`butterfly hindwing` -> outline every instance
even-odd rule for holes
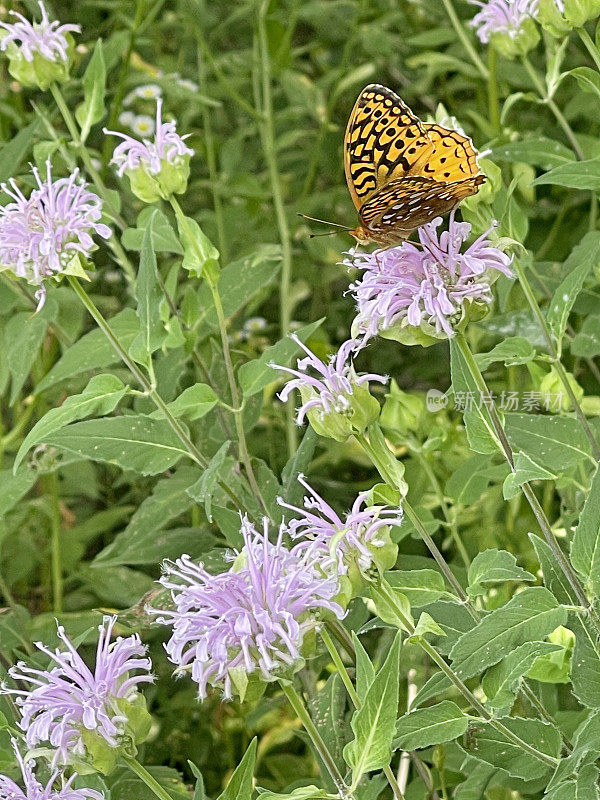
[[[469,138],[455,130],[451,130],[437,124],[425,124],[424,128],[432,144],[432,150],[427,159],[427,171],[421,174],[435,175],[436,179],[446,183],[456,181],[479,174],[479,167],[477,161],[477,155]]]
[[[423,125],[410,109],[395,93],[383,86],[372,84],[363,90],[356,102],[348,123],[345,140],[345,168],[348,185],[357,211],[374,191],[390,180],[409,173],[431,147]]]

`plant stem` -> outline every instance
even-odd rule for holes
[[[577,29],[577,32],[581,40],[587,49],[595,64],[599,72],[600,70],[600,54],[595,44],[585,29],[582,27]]]
[[[583,587],[569,560],[563,552],[555,537],[550,524],[530,484],[526,482],[521,485],[523,493],[527,499],[547,543],[579,602],[585,609],[598,631],[600,631],[600,618],[587,597]],[[490,396],[487,386],[463,333],[456,333],[456,340],[471,375],[479,391],[486,397]],[[490,418],[503,453],[514,473],[514,460],[513,453],[493,400],[488,406]]]
[[[458,690],[482,719],[491,725],[514,744],[545,764],[556,767],[560,760],[538,750],[523,740],[511,731],[501,722],[493,717],[469,689],[446,661],[424,637],[418,637],[418,643],[424,651],[446,676]],[[395,602],[393,595],[388,594],[387,599],[394,607],[395,611],[409,635],[413,634],[415,629],[413,623],[404,614],[401,609]]]
[[[282,337],[289,334],[292,310],[291,289],[291,276],[292,266],[291,239],[283,197],[282,186],[277,160],[275,141],[271,67],[266,30],[266,18],[270,0],[262,0],[258,16],[258,44],[260,60],[262,104],[262,115],[260,127],[264,153],[268,167],[279,236],[282,250],[282,260],[279,299],[280,328]],[[291,457],[297,448],[297,432],[294,417],[294,400],[291,396],[286,405],[286,431],[289,457]]]
[[[51,509],[51,564],[52,586],[52,595],[53,599],[52,606],[54,612],[58,613],[62,612],[63,594],[63,583],[61,549],[61,517],[59,501],[59,492],[58,477],[56,471],[44,477],[44,481],[50,497]]]
[[[328,651],[352,702],[355,708],[359,710],[362,706],[351,679],[345,666],[333,642],[326,629],[322,628],[320,632],[321,637]],[[404,800],[404,797],[396,778],[389,764],[383,770],[396,800]]]
[[[524,54],[522,61],[541,98],[551,111],[568,139],[579,160],[584,160],[585,157],[577,139],[571,127],[558,106],[549,96],[539,76],[535,70],[528,57]]]
[[[88,151],[80,139],[79,129],[58,85],[54,83],[50,85],[51,92],[66,125],[72,140],[73,145],[93,183],[111,214],[121,229],[125,229],[127,225],[113,204],[107,189],[100,175],[94,166]],[[110,239],[110,243],[120,264],[123,268],[129,281],[133,283],[135,279],[135,271],[117,236],[113,234]]]
[[[270,517],[268,509],[256,480],[247,445],[243,421],[243,413],[241,405],[241,399],[236,380],[230,351],[226,319],[218,286],[218,280],[208,275],[206,279],[211,291],[217,316],[225,365],[228,381],[239,448],[239,454],[251,487],[265,514]],[[189,228],[187,220],[176,198],[171,196],[170,201],[178,221],[186,230],[188,240],[193,243],[195,238]],[[201,253],[196,253],[201,263],[202,258]]]
[[[290,704],[302,723],[315,748],[324,764],[332,779],[342,800],[353,800],[350,791],[338,769],[333,758],[308,712],[301,697],[291,683],[286,683],[280,680],[280,685]]]
[[[452,5],[452,0],[442,0],[448,16],[460,40],[471,59],[484,79],[488,80],[488,70],[476,51],[455,11]]]
[[[499,105],[497,77],[497,50],[492,46],[488,46],[488,105],[490,122],[493,128],[494,134],[498,134],[501,129],[501,125]]]
[[[536,319],[542,330],[548,351],[551,357],[553,365],[560,380],[574,409],[591,447],[595,459],[600,462],[600,448],[571,385],[566,371],[560,360],[559,354],[553,340],[552,335],[533,292],[532,288],[519,261],[515,259],[513,263],[514,268],[517,273],[521,286]]]
[[[146,785],[156,796],[160,800],[173,800],[171,796],[146,769],[143,765],[138,762],[134,757],[124,756],[123,759],[129,767]]]
[[[85,290],[74,276],[67,276],[70,283],[76,294],[111,344],[121,359],[144,390],[147,395],[162,413],[175,434],[187,451],[191,459],[204,469],[208,467],[209,461],[198,449],[189,437],[177,418],[173,416],[167,405],[151,383],[128,354],[114,334],[108,323]],[[240,509],[240,501],[229,487],[219,481],[219,484],[232,500],[236,507]]]

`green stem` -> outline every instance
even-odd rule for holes
[[[528,279],[518,259],[513,260],[513,266],[517,274],[524,293],[535,317],[542,330],[548,351],[551,357],[553,365],[579,420],[583,430],[589,442],[595,459],[600,462],[600,448],[571,385],[566,370],[562,364],[550,330],[540,308]]]
[[[576,29],[580,38],[587,49],[595,64],[599,72],[600,70],[600,54],[596,46],[584,27]]]
[[[177,418],[173,416],[167,405],[151,383],[131,358],[119,341],[95,304],[76,278],[68,275],[68,280],[80,300],[111,344],[121,359],[144,390],[146,394],[163,414],[175,434],[187,451],[191,459],[204,469],[208,467],[209,461],[198,449],[189,437]],[[232,500],[236,507],[240,508],[240,500],[227,485],[219,482],[219,484]]]
[[[560,760],[538,750],[523,740],[491,715],[483,705],[469,689],[446,661],[424,637],[418,637],[418,643],[424,651],[454,685],[480,717],[483,721],[487,722],[514,744],[545,764],[556,767]],[[402,610],[396,603],[393,594],[387,594],[387,601],[393,604],[395,612],[409,635],[413,635],[415,629],[413,623],[404,614]]]
[[[89,152],[80,139],[79,129],[58,85],[54,83],[50,85],[51,92],[66,125],[72,140],[73,145],[93,183],[102,198],[105,205],[121,229],[125,229],[127,225],[114,206],[109,193],[100,175],[92,162]],[[135,279],[135,271],[118,238],[113,234],[110,240],[110,244],[129,281],[133,283]]]
[[[476,51],[454,9],[452,5],[452,0],[442,0],[448,16],[459,38],[474,64],[484,79],[488,80],[488,70]]]
[[[559,108],[553,100],[549,96],[539,76],[535,70],[528,57],[524,54],[522,61],[541,98],[551,111],[568,139],[579,160],[584,160],[585,157],[577,139],[571,127]]]
[[[51,555],[52,598],[52,608],[55,614],[62,612],[63,596],[63,582],[61,548],[61,515],[60,511],[58,477],[56,471],[44,477],[44,483],[50,498],[51,508],[51,539],[50,543]]]
[[[360,710],[362,704],[340,655],[326,629],[322,628],[320,632],[321,637],[328,651],[352,702],[356,709]],[[383,770],[396,800],[404,800],[404,796],[393,772],[388,764]]]
[[[208,275],[206,279],[211,291],[216,312],[220,334],[222,347],[232,404],[232,411],[234,418],[239,448],[239,454],[251,487],[265,514],[269,516],[268,508],[256,480],[247,445],[243,421],[243,413],[241,405],[241,399],[236,380],[230,351],[227,324],[218,285],[218,280]],[[177,218],[186,231],[188,241],[195,242],[194,238],[182,209],[175,197],[171,196],[170,201]],[[201,253],[196,254],[201,263],[202,257]]]
[[[146,769],[146,768],[137,761],[134,757],[124,756],[123,759],[128,766],[146,785],[156,796],[160,800],[172,800],[171,796]]]
[[[488,46],[488,105],[490,122],[495,135],[499,133],[501,129],[497,76],[497,50],[492,46]]]
[[[331,777],[342,800],[353,800],[351,793],[336,765],[334,760],[305,706],[303,701],[298,693],[291,683],[287,683],[280,681],[281,688],[293,709],[302,723],[315,748]]]
[[[289,333],[292,312],[291,285],[292,259],[290,234],[283,197],[282,184],[277,161],[275,141],[271,67],[266,30],[266,18],[270,0],[262,0],[258,16],[258,42],[260,66],[262,103],[262,119],[260,127],[264,153],[268,167],[279,236],[282,250],[282,260],[279,299],[280,328],[282,337]],[[297,432],[294,417],[294,400],[291,396],[286,405],[286,431],[289,456],[293,455],[297,447]]]
[[[585,609],[598,631],[600,631],[600,618],[590,602],[578,577],[555,537],[550,524],[534,492],[529,483],[525,482],[521,488],[534,514],[546,541],[579,602]],[[457,333],[456,340],[462,355],[478,390],[483,396],[491,397],[488,388],[463,333]],[[509,465],[514,473],[514,460],[513,453],[494,403],[492,401],[488,406],[489,415],[502,451]]]

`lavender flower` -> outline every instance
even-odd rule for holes
[[[351,286],[359,311],[353,327],[367,340],[381,331],[390,338],[396,338],[406,343],[432,344],[435,339],[453,336],[456,328],[465,318],[469,304],[486,305],[492,301],[490,283],[496,272],[511,276],[511,258],[493,246],[487,238],[492,228],[483,234],[462,253],[461,248],[471,232],[471,224],[455,222],[454,211],[450,217],[448,230],[438,234],[437,230],[443,220],[439,217],[418,230],[421,248],[408,241],[397,247],[369,254],[355,254],[344,264],[366,270],[363,277]]]
[[[130,179],[133,193],[145,202],[154,203],[160,198],[167,199],[173,194],[182,193],[186,188],[189,175],[189,159],[195,152],[184,143],[190,134],[180,137],[176,130],[176,122],[162,122],[162,98],[158,97],[154,141],[145,138],[141,141],[123,133],[104,129],[105,134],[119,137],[124,140],[115,148],[111,162],[116,165],[118,175],[127,174]]]
[[[359,589],[363,577],[370,578],[374,569],[385,570],[394,566],[398,550],[389,537],[389,527],[401,524],[403,513],[401,508],[388,509],[384,506],[365,506],[370,493],[365,491],[358,495],[349,513],[342,518],[306,481],[303,475],[299,475],[298,480],[307,493],[304,499],[304,509],[291,505],[278,498],[278,504],[300,515],[286,524],[293,539],[304,539],[297,546],[298,551],[306,550],[326,575],[349,576],[351,582]]]
[[[21,789],[13,780],[6,776],[0,774],[0,800],[88,800],[103,800],[103,795],[99,792],[89,788],[72,789],[72,783],[78,775],[74,774],[59,788],[53,789],[54,784],[60,773],[55,770],[45,786],[39,782],[34,773],[35,762],[25,761],[20,753],[16,739],[10,739],[23,777],[25,789]]]
[[[278,396],[282,401],[286,401],[293,390],[299,389],[303,401],[297,413],[296,424],[302,424],[306,416],[319,434],[343,441],[354,433],[362,433],[379,415],[379,403],[369,394],[368,381],[387,382],[387,377],[375,374],[357,375],[352,364],[348,362],[352,353],[358,348],[358,342],[352,339],[345,341],[327,363],[318,358],[296,335],[292,333],[291,338],[308,356],[298,360],[296,369],[271,363],[272,368],[288,373],[293,376]],[[320,377],[312,377],[307,371],[310,366]]]
[[[67,650],[52,651],[42,643],[36,643],[37,648],[55,663],[49,670],[36,669],[20,662],[8,672],[14,680],[31,684],[31,690],[9,688],[3,683],[1,693],[14,695],[21,712],[20,726],[30,749],[47,742],[54,751],[52,765],[92,761],[102,746],[102,762],[94,765],[105,773],[116,760],[119,748],[136,740],[147,725],[146,712],[138,688],[139,684],[153,681],[150,659],[145,657],[145,648],[137,635],[110,641],[116,617],[106,617],[100,625],[94,672],[87,666],[65,633],[62,627],[58,625],[58,636]],[[106,762],[108,747],[113,757]],[[139,675],[129,675],[133,671],[140,671]]]
[[[502,54],[510,58],[525,53],[537,44],[539,37],[537,30],[533,21],[537,14],[539,0],[489,0],[485,2],[481,0],[470,0],[470,2],[482,8],[471,21],[471,26],[476,28],[478,37],[482,43],[491,42],[496,45]]]
[[[74,259],[79,255],[87,260],[95,247],[91,234],[96,234],[106,239],[112,234],[110,228],[100,222],[102,207],[101,199],[87,188],[76,169],[68,178],[52,180],[51,163],[46,161],[47,176],[44,182],[37,169],[32,168],[37,186],[27,199],[13,179],[0,187],[13,201],[4,206],[0,206],[0,270],[8,270],[39,287],[36,296],[42,306],[45,299],[46,289],[43,282],[46,278],[70,271],[77,273],[82,267]]]
[[[80,32],[80,26],[72,24],[61,24],[57,21],[50,21],[44,5],[40,0],[39,5],[42,17],[41,21],[32,23],[20,14],[14,11],[9,12],[19,21],[12,23],[0,22],[0,27],[5,30],[0,39],[0,50],[6,51],[11,62],[10,69],[12,76],[25,85],[31,85],[46,89],[54,79],[59,81],[67,79],[73,51],[71,32]]]
[[[206,698],[208,685],[222,689],[226,698],[231,698],[235,690],[243,699],[248,681],[271,682],[300,668],[303,662],[303,646],[307,634],[314,630],[325,611],[342,618],[343,610],[333,599],[338,589],[337,581],[318,574],[310,560],[297,550],[287,550],[282,541],[284,531],[282,527],[275,545],[268,540],[268,520],[264,520],[264,530],[260,534],[245,517],[240,528],[245,545],[229,571],[213,576],[185,555],[173,562],[166,560],[161,584],[170,590],[176,611],[152,610],[159,622],[172,626],[173,630],[166,647],[169,658],[177,667],[178,672],[191,671],[191,677],[198,685],[200,699]]]

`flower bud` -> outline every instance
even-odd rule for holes
[[[589,20],[597,17],[600,13],[600,0],[539,0],[538,13],[538,19],[543,28],[555,37],[562,37],[568,34],[572,29],[580,28]]]
[[[559,404],[550,402],[545,403],[548,410],[563,411],[572,411],[572,402],[555,368],[553,366],[549,373],[544,376],[540,383],[540,390],[543,401],[546,397],[549,401],[553,398],[559,397],[561,402]],[[567,373],[567,378],[570,386],[577,401],[580,402],[584,395],[584,390],[577,382],[572,374]]]
[[[392,430],[398,433],[411,433],[416,434],[420,429],[425,417],[426,408],[423,398],[415,394],[410,394],[400,389],[392,379],[389,392],[386,396],[386,400],[382,409],[380,422],[383,428]]]

